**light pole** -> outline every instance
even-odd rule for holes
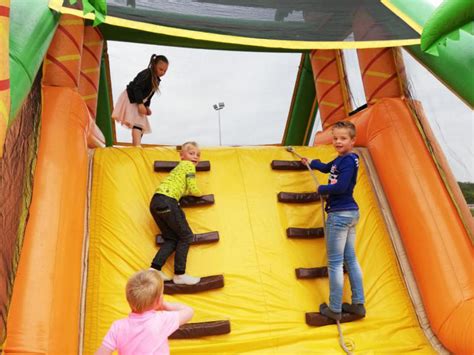
[[[218,104],[214,104],[213,107],[217,112],[218,113],[218,117],[219,135],[219,143],[220,147],[222,145],[221,138],[221,123],[220,110],[222,110],[225,106],[224,102],[219,102]]]

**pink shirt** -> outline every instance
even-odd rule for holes
[[[139,355],[151,354],[158,355],[169,354],[168,336],[179,328],[179,313],[172,311],[158,311],[152,310],[140,314],[134,313],[130,313],[128,318],[121,319],[114,322],[108,332],[103,341],[102,346],[112,351],[117,350],[120,355],[134,354]]]

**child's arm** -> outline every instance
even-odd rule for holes
[[[148,69],[146,69],[137,74],[137,75],[134,79],[130,84],[130,88],[133,92],[134,98],[136,103],[140,106],[141,105],[146,106],[142,104],[144,99],[145,99],[144,95],[146,95],[145,91],[145,87],[149,85],[149,83],[151,80],[151,71]]]
[[[355,163],[352,159],[344,159],[339,166],[338,171],[339,169],[339,175],[335,184],[320,185],[317,192],[321,195],[338,194],[346,192],[349,185],[355,169],[356,168]]]
[[[163,301],[162,308],[163,310],[168,311],[175,311],[179,313],[179,324],[182,325],[188,322],[192,318],[194,314],[194,310],[190,307],[186,305],[177,303],[171,303]]]
[[[197,185],[196,176],[196,169],[194,165],[190,162],[188,163],[190,164],[186,164],[185,175],[186,173],[186,183],[187,189],[186,193],[193,196],[201,196],[202,194]]]
[[[138,110],[140,114],[144,115],[148,115],[148,111],[146,106],[142,103],[137,104],[138,106]]]
[[[102,346],[96,351],[95,355],[109,355],[113,354],[113,351],[109,350],[109,349],[103,346]]]
[[[117,323],[113,323],[111,327],[104,338],[100,348],[96,351],[95,355],[109,355],[113,354],[113,350],[110,349],[116,349],[116,345]]]
[[[319,159],[315,159],[311,161],[310,166],[313,169],[315,169],[324,173],[329,173],[332,165],[333,161],[330,162],[325,164],[326,163],[322,163]]]
[[[195,174],[196,173],[188,173],[186,174],[187,190],[188,194],[194,196],[201,196],[202,194],[197,185]]]

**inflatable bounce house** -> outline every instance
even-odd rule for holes
[[[2,352],[8,354],[93,354],[112,323],[130,312],[124,294],[125,281],[137,270],[147,268],[162,239],[147,207],[156,187],[179,158],[176,147],[161,146],[141,148],[115,146],[107,46],[108,40],[209,49],[301,53],[301,61],[285,130],[279,146],[204,147],[197,174],[205,196],[181,201],[195,236],[189,254],[189,272],[204,278],[195,286],[164,285],[168,299],[190,304],[196,312],[192,321],[173,334],[169,343],[173,354],[223,353],[322,354],[342,352],[338,339],[338,326],[325,321],[316,308],[329,297],[322,206],[309,173],[292,152],[328,161],[337,155],[331,144],[331,125],[348,119],[357,126],[356,150],[362,160],[355,192],[361,214],[355,247],[364,273],[367,317],[341,324],[347,352],[374,353],[474,353],[474,324],[473,219],[422,109],[422,103],[411,98],[400,50],[404,48],[470,107],[474,106],[473,70],[474,66],[473,8],[472,1],[390,0],[258,0],[154,0],[0,0],[0,25],[1,279],[0,296]],[[343,59],[343,49],[356,48],[367,105],[352,108]],[[317,111],[323,126],[314,138],[314,146],[308,146]],[[350,290],[346,285],[343,301],[350,301]],[[319,183],[327,180],[325,174],[315,173]]]

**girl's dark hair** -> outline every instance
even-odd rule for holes
[[[154,68],[159,62],[163,62],[167,64],[169,64],[169,62],[167,58],[163,55],[159,55],[153,54],[150,58],[149,62],[148,67],[151,71],[152,75],[152,82],[153,90],[156,91],[158,90],[159,82],[159,81],[155,73]]]

